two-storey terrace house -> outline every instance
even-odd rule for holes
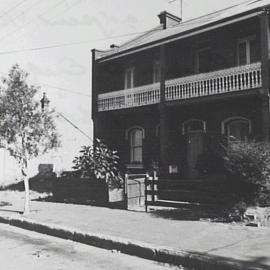
[[[94,136],[103,139],[110,146],[118,150],[122,163],[129,169],[148,169],[154,164],[159,164],[161,176],[167,177],[190,178],[198,177],[197,163],[199,157],[207,147],[215,144],[220,137],[228,138],[269,140],[269,16],[270,0],[253,0],[191,20],[185,21],[167,12],[163,12],[158,15],[160,23],[157,27],[120,46],[112,46],[108,51],[92,50],[93,75],[92,82]]]

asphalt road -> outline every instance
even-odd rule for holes
[[[1,270],[76,270],[93,270],[97,269],[122,270],[131,270],[136,269],[140,270],[181,269],[181,268],[166,265],[119,253],[93,247],[67,240],[57,238],[13,227],[8,225],[0,224],[0,254]]]

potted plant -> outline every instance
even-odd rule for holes
[[[106,182],[108,187],[109,195],[109,201],[112,202],[123,200],[124,196],[123,184],[123,180],[119,172],[119,158],[116,151],[110,149],[103,142],[98,139],[96,139],[92,146],[83,146],[80,152],[80,155],[76,157],[73,162],[74,166],[72,167],[76,170],[80,171],[81,178],[88,178]]]

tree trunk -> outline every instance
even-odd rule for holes
[[[30,212],[30,195],[29,184],[29,180],[28,176],[25,176],[24,178],[25,194],[24,212],[23,214],[29,214]]]
[[[24,214],[29,214],[30,212],[30,197],[29,180],[28,175],[27,160],[23,160],[22,163],[22,173],[24,181],[25,193],[24,211],[23,215]]]

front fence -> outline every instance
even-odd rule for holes
[[[180,208],[184,206],[190,208],[199,206],[201,204],[197,203],[197,198],[191,199],[193,195],[190,193],[188,197],[184,195],[185,191],[183,189],[181,180],[163,180],[157,178],[156,176],[150,177],[147,175],[145,178],[145,211],[147,212],[150,206],[157,207],[165,207]]]
[[[145,211],[148,211],[150,206],[157,207],[187,208],[189,209],[208,208],[223,208],[229,207],[239,201],[239,197],[243,197],[247,195],[247,191],[251,189],[251,187],[245,183],[235,181],[222,177],[195,180],[187,179],[179,179],[175,180],[151,178],[147,175],[145,178]]]

